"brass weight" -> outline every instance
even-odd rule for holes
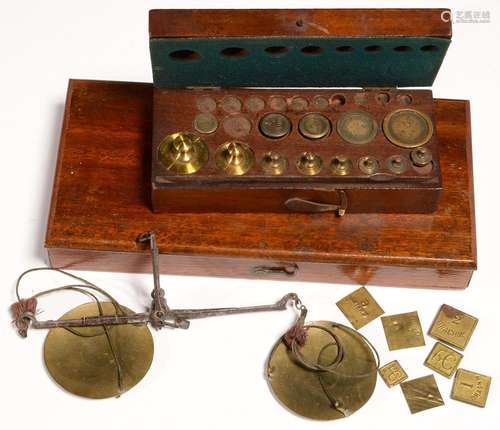
[[[255,161],[255,155],[251,148],[247,145],[240,142],[233,141],[222,144],[217,150],[215,156],[215,162],[218,169],[229,175],[236,176],[243,175],[251,169]]]
[[[286,170],[288,165],[288,161],[284,156],[279,153],[275,151],[271,151],[266,153],[263,158],[261,164],[263,170],[266,174],[275,175],[282,175]]]
[[[327,366],[336,361],[339,350],[334,335],[342,345],[343,357],[337,367],[330,371],[313,371],[304,366],[290,348],[280,339],[273,348],[268,361],[267,370],[267,378],[272,392],[283,405],[295,413],[308,418],[320,420],[332,420],[346,417],[361,408],[373,394],[377,377],[377,366],[375,357],[368,343],[356,331],[329,321],[318,321],[305,324],[308,339],[301,351],[302,357],[309,362]]]
[[[415,148],[426,144],[432,137],[434,130],[433,123],[429,116],[421,112],[414,109],[404,108],[406,109],[399,109],[389,113],[384,119],[383,124],[383,130],[385,135],[390,142],[397,146],[405,148]]]
[[[54,328],[49,331],[44,344],[44,358],[47,369],[54,380],[66,390],[76,395],[96,399],[100,399],[119,396],[137,384],[145,375],[150,367],[153,357],[154,347],[151,333],[146,325],[139,325],[130,324],[122,325],[106,326],[107,336],[103,326],[74,328],[70,331],[64,328]],[[97,304],[93,302],[81,305],[62,315],[61,320],[87,317],[99,315]],[[116,310],[111,302],[101,302],[104,315],[116,315]],[[133,312],[121,305],[122,310],[129,315]]]
[[[321,171],[322,165],[322,160],[320,156],[311,152],[305,152],[301,154],[296,163],[297,168],[301,173],[305,175],[312,176],[317,175]]]
[[[207,145],[197,136],[193,134],[185,132],[180,132],[169,135],[159,144],[158,155],[159,160],[166,169],[179,174],[185,175],[194,173],[201,169],[206,163],[209,157]]]
[[[362,111],[353,111],[351,112],[347,112],[342,115],[337,122],[337,133],[347,142],[355,144],[365,144],[370,142],[374,139],[378,132],[378,126],[376,121],[370,113]]]

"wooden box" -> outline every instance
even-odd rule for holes
[[[436,212],[431,214],[353,214],[340,218],[331,213],[306,214],[234,213],[154,213],[151,209],[150,181],[153,85],[147,84],[86,81],[70,81],[45,244],[51,266],[70,269],[139,272],[151,272],[149,251],[135,241],[144,231],[157,231],[162,273],[210,276],[218,276],[429,288],[466,288],[476,267],[474,208],[469,103],[461,100],[435,100],[436,133],[439,139],[443,191]]]
[[[156,212],[316,212],[336,211],[340,213],[430,213],[436,210],[442,188],[439,157],[439,143],[434,128],[435,103],[430,90],[401,88],[411,86],[423,87],[432,85],[451,41],[451,22],[442,19],[444,9],[324,9],[320,10],[184,10],[154,10],[150,12],[150,43],[154,82],[152,166],[152,205]],[[425,167],[419,160],[426,156]]]

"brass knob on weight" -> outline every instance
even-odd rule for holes
[[[337,156],[332,159],[330,166],[331,170],[334,175],[343,176],[349,175],[351,171],[353,166],[352,161],[348,157],[344,156]]]
[[[232,141],[233,142],[228,142],[220,146],[217,150],[215,156],[215,161],[217,168],[227,174],[236,176],[243,175],[249,171],[254,164],[255,158],[253,151],[248,145],[240,142]]]
[[[205,143],[197,136],[193,134],[184,132],[180,132],[169,135],[159,144],[158,155],[159,160],[166,169],[178,174],[185,175],[195,173],[205,165],[208,160],[208,149]]]
[[[410,155],[410,157],[412,161],[415,165],[419,167],[423,167],[427,165],[432,161],[433,157],[432,158],[432,153],[429,149],[425,148],[419,148],[417,149],[412,151]]]
[[[279,153],[274,151],[269,151],[271,152],[266,153],[263,158],[261,163],[263,171],[267,174],[274,175],[282,175],[287,168],[288,162],[286,158]]]
[[[321,171],[322,165],[322,160],[320,156],[311,152],[304,152],[298,159],[296,164],[297,168],[302,174],[311,176],[316,175]]]

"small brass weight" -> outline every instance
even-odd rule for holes
[[[295,293],[289,293],[273,304],[257,306],[202,309],[171,309],[167,303],[164,290],[160,287],[159,256],[155,233],[149,232],[140,236],[137,241],[149,244],[152,258],[153,285],[151,306],[146,312],[137,313],[126,308],[104,290],[84,279],[59,269],[42,267],[28,270],[19,277],[16,286],[18,301],[11,306],[15,326],[22,337],[27,337],[29,328],[49,330],[44,347],[44,358],[47,369],[55,381],[67,391],[80,396],[99,399],[119,396],[137,384],[147,372],[153,359],[154,344],[148,325],[156,329],[167,327],[187,329],[192,319],[235,314],[286,310],[291,303],[299,314],[297,321],[275,345],[268,360],[268,380],[272,391],[287,408],[305,417],[322,420],[338,419],[349,415],[361,407],[372,395],[377,377],[378,357],[370,343],[359,333],[345,326],[328,321],[305,322],[307,310]],[[68,311],[58,320],[37,320],[37,305],[40,297],[60,291],[71,291],[80,293],[93,300]],[[25,300],[19,296],[20,281],[29,273],[41,270],[56,271],[75,279],[73,284],[42,291]],[[101,301],[97,296],[103,296],[106,301]]]

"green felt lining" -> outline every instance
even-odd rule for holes
[[[370,87],[388,86],[413,87],[431,86],[438,72],[450,42],[446,37],[397,37],[349,38],[329,37],[287,38],[283,37],[261,38],[150,38],[150,46],[154,85],[160,87],[216,86],[227,87]],[[285,48],[265,51],[271,47]]]

